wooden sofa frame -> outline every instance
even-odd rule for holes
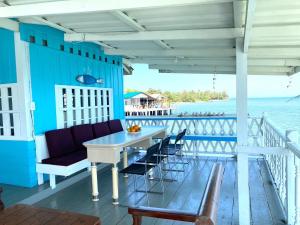
[[[191,213],[183,211],[175,211],[168,209],[157,208],[149,207],[135,207],[137,208],[129,207],[127,212],[132,215],[133,221],[133,225],[142,225],[142,216],[164,219],[172,220],[189,222],[193,222],[197,225],[217,225],[217,218],[218,204],[220,196],[220,191],[223,177],[224,169],[220,163],[214,164],[214,165],[209,177],[202,200],[197,213]]]

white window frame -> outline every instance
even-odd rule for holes
[[[0,99],[2,107],[0,110],[0,116],[2,116],[2,120],[3,124],[0,124],[0,140],[23,140],[26,135],[22,132],[21,125],[21,114],[24,113],[20,108],[20,97],[19,88],[17,84],[15,83],[11,83],[13,84],[1,84],[0,87]],[[8,97],[8,88],[11,88],[12,95]],[[11,99],[12,109],[10,109],[9,104],[9,99]],[[11,122],[11,115],[13,115],[13,119]],[[1,135],[1,134],[3,130],[3,135]],[[13,133],[12,135],[12,131],[13,129]]]
[[[86,124],[92,124],[97,122],[101,122],[113,119],[113,96],[112,89],[110,88],[84,87],[80,86],[59,85],[55,85],[56,107],[56,111],[57,127],[58,129],[70,127],[75,125]],[[103,105],[101,98],[101,93],[103,93]],[[63,93],[66,93],[66,99],[63,98]],[[109,104],[107,104],[107,99],[109,99]],[[95,98],[95,93],[97,94],[97,98]],[[73,104],[74,101],[75,107]],[[65,90],[65,92],[62,91]]]

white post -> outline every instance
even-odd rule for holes
[[[296,191],[296,178],[297,180],[296,174],[295,159],[295,155],[291,152],[289,152],[287,160],[287,205],[288,223],[289,225],[296,224],[295,222],[296,216],[296,196],[297,198]],[[286,131],[286,138],[288,144],[288,142],[297,141],[298,143],[298,138],[297,136],[298,132],[294,131]],[[299,225],[299,221],[298,219],[298,223]]]
[[[114,205],[118,205],[119,203],[118,199],[119,200],[118,183],[118,168],[116,164],[115,163],[112,169],[112,178],[113,194],[112,192],[113,203]]]
[[[247,55],[243,51],[243,39],[237,39],[236,42],[236,97],[237,119],[237,165],[238,187],[239,211],[239,225],[250,225],[250,206],[249,183],[248,153],[242,153],[241,150],[248,145],[248,126],[247,95]]]
[[[300,159],[291,152],[290,151],[288,165],[287,181],[288,189],[287,187],[288,209],[288,224],[291,224],[300,225]],[[299,143],[299,132],[294,130],[290,131],[286,131],[286,134],[287,142]]]
[[[55,189],[56,187],[56,178],[55,174],[50,174],[49,177],[50,181],[50,185],[51,189]]]
[[[92,200],[95,201],[99,201],[99,196],[98,185],[97,168],[97,167],[96,163],[93,162],[91,168],[92,184]]]

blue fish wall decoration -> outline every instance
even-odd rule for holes
[[[94,83],[102,84],[104,83],[103,79],[97,79],[94,77],[90,75],[85,74],[83,75],[79,75],[76,77],[76,81],[77,81],[82,84],[89,85],[96,84]]]

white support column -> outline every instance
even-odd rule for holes
[[[288,220],[288,224],[299,225],[300,225],[300,160],[297,156],[292,158],[295,160],[292,162],[294,167],[291,175],[290,172],[289,170],[287,174],[291,176],[289,177],[288,178]],[[287,140],[294,143],[299,144],[300,142],[299,137],[300,139],[299,132],[297,131],[287,131],[286,134]]]
[[[247,93],[247,78],[248,74],[247,69],[247,55],[243,51],[243,39],[237,39],[236,42],[236,97],[237,119],[237,165],[238,187],[239,211],[239,225],[250,225],[250,206],[249,183],[248,153],[240,153],[241,150],[248,145],[248,128]]]
[[[26,140],[33,140],[33,124],[32,119],[30,114],[31,108],[32,97],[30,68],[30,64],[29,47],[27,42],[22,41],[19,32],[15,32],[14,35],[16,66],[18,88],[19,97],[18,95],[19,102],[18,105],[19,109],[22,113],[20,115],[20,121],[22,121],[22,125],[20,126],[21,132],[21,136]]]
[[[287,210],[288,223],[289,225],[296,224],[295,222],[296,216],[296,200],[297,196],[296,192],[296,182],[297,176],[296,172],[296,167],[295,163],[297,163],[295,160],[295,155],[291,152],[290,151],[287,157],[287,205],[288,209]],[[287,142],[298,142],[298,132],[294,131],[286,131],[286,136]],[[298,168],[299,170],[299,166],[298,164]],[[299,193],[298,196],[299,198]]]

